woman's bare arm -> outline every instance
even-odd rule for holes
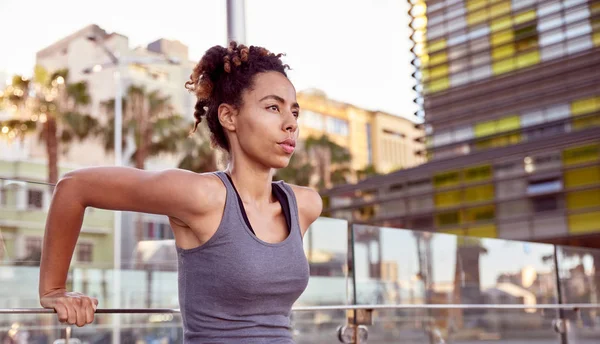
[[[193,216],[202,213],[205,204],[210,197],[203,196],[203,183],[209,183],[208,177],[183,170],[169,170],[158,172],[151,172],[131,168],[109,167],[98,167],[78,170],[67,174],[60,180],[55,189],[47,219],[41,259],[39,292],[42,306],[56,309],[61,320],[80,325],[87,323],[85,312],[89,313],[92,306],[96,301],[67,294],[65,288],[66,279],[69,267],[82,224],[86,207],[114,210],[132,211],[167,215],[186,222]],[[83,309],[77,305],[83,303]]]

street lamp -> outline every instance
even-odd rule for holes
[[[97,64],[92,67],[86,68],[82,71],[85,74],[90,74],[95,72],[99,72],[107,68],[112,67],[116,68],[114,75],[116,92],[115,97],[114,112],[115,116],[114,127],[114,140],[115,166],[123,166],[122,140],[123,118],[122,108],[123,86],[122,67],[131,64],[161,64],[180,65],[179,59],[171,57],[149,57],[123,58],[119,57],[109,49],[98,35],[91,35],[86,38],[93,42],[102,49],[109,58],[110,62],[102,64]],[[120,307],[121,301],[121,277],[118,271],[121,267],[122,227],[122,213],[119,211],[114,211],[114,230],[113,237],[114,253],[113,262],[115,271],[113,275],[114,295],[114,307]],[[118,315],[113,315],[113,343],[120,343],[120,324]]]

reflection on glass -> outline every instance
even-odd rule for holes
[[[532,305],[557,302],[554,263],[554,247],[550,245],[491,239],[486,239],[357,225],[353,227],[354,237],[354,262],[356,298],[358,304],[519,304]],[[550,328],[556,312],[543,312],[532,309],[516,312],[508,318],[503,317],[495,310],[466,309],[437,311],[434,325],[441,331],[454,331],[458,333],[476,332],[487,335],[504,337],[519,329],[532,331]],[[408,317],[408,312],[398,311],[378,312],[384,321],[397,317]],[[431,317],[434,311],[409,311],[412,316]],[[514,325],[515,314],[519,314],[520,321]]]
[[[560,288],[563,303],[600,303],[600,250],[584,248],[557,246],[558,264],[558,273],[560,280]],[[575,314],[568,312],[564,316],[569,319],[568,336],[569,340],[576,343],[585,342],[593,339],[597,341],[600,336],[600,309],[591,309],[589,310],[581,310]]]
[[[173,240],[164,240],[159,236],[146,235],[144,240],[137,242],[124,235],[123,250],[130,250],[118,271],[113,269],[112,254],[112,235],[110,230],[93,233],[82,232],[78,245],[83,243],[79,256],[76,248],[67,281],[68,290],[77,291],[98,298],[100,308],[179,308],[177,284],[177,255]],[[0,206],[1,221],[7,219],[7,214],[17,219],[28,219],[31,228],[20,225],[29,223],[20,220],[15,227],[0,227],[0,247],[4,247],[0,262],[0,308],[39,308],[38,286],[39,276],[39,253],[47,209],[14,209]],[[347,303],[348,245],[348,226],[346,221],[324,218],[320,218],[310,228],[304,239],[305,252],[310,264],[311,275],[307,289],[297,302],[295,306],[339,305]],[[137,315],[121,314],[118,319],[122,342],[149,341],[167,338],[169,342],[181,342],[179,337],[181,329],[179,316],[166,315]],[[292,316],[296,336],[306,343],[331,343],[335,335],[335,328],[345,323],[346,311],[294,312]],[[53,315],[0,315],[0,344],[9,333],[44,338],[40,343],[52,342],[64,335]],[[98,316],[94,325],[74,330],[72,337],[93,342],[110,342],[114,324],[112,315]],[[124,217],[123,233],[134,233],[136,219],[142,218],[146,224],[144,233],[159,233],[161,220],[152,215],[128,213]],[[112,226],[112,213],[90,210],[91,216],[83,226]],[[114,280],[117,273],[121,278],[120,303],[116,304]],[[14,189],[13,195],[26,195],[27,184]],[[4,193],[8,199],[12,198],[9,193]]]

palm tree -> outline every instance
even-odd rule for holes
[[[350,164],[351,160],[351,154],[347,149],[335,143],[329,139],[327,135],[323,135],[317,138],[311,136],[307,138],[304,144],[305,148],[314,164],[318,178],[318,182],[317,186],[319,190],[330,188],[335,185],[346,183],[351,172]]]
[[[185,123],[184,119],[175,113],[170,103],[170,97],[162,96],[159,91],[147,92],[144,87],[132,85],[129,88],[123,101],[123,144],[125,148],[135,149],[132,158],[135,168],[144,169],[147,159],[165,153],[176,153],[182,137],[182,129]],[[102,104],[109,116],[107,127],[102,131],[104,145],[106,152],[114,150],[114,99],[110,99]],[[134,137],[135,147],[128,147],[126,141],[128,132]]]
[[[198,173],[215,171],[224,167],[219,151],[214,149],[211,145],[207,126],[202,124],[197,127],[196,135],[190,135],[182,141],[181,149],[183,156],[178,164],[178,168],[189,170]],[[189,131],[184,128],[181,134],[182,138]]]
[[[36,65],[33,81],[19,76],[14,76],[8,94],[2,98],[14,107],[19,115],[17,119],[6,123],[12,126],[7,131],[18,131],[22,133],[32,129],[35,122],[40,128],[40,140],[45,144],[48,161],[48,183],[55,184],[58,180],[58,166],[59,154],[67,151],[70,143],[75,139],[83,140],[97,129],[97,120],[89,115],[82,112],[90,102],[86,82],[69,83],[68,76],[68,70],[63,69],[50,73],[42,67]]]

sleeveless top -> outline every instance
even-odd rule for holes
[[[191,249],[178,248],[178,279],[179,299],[184,331],[184,343],[293,343],[290,323],[291,307],[306,288],[309,276],[309,267],[303,248],[302,236],[298,218],[298,209],[294,193],[290,186],[282,181],[274,182],[272,186],[280,190],[278,194],[286,197],[279,203],[288,205],[290,218],[287,238],[278,243],[267,243],[256,236],[250,226],[241,201],[233,185],[224,172],[215,172],[226,187],[226,201],[221,221],[215,234],[201,246]]]

